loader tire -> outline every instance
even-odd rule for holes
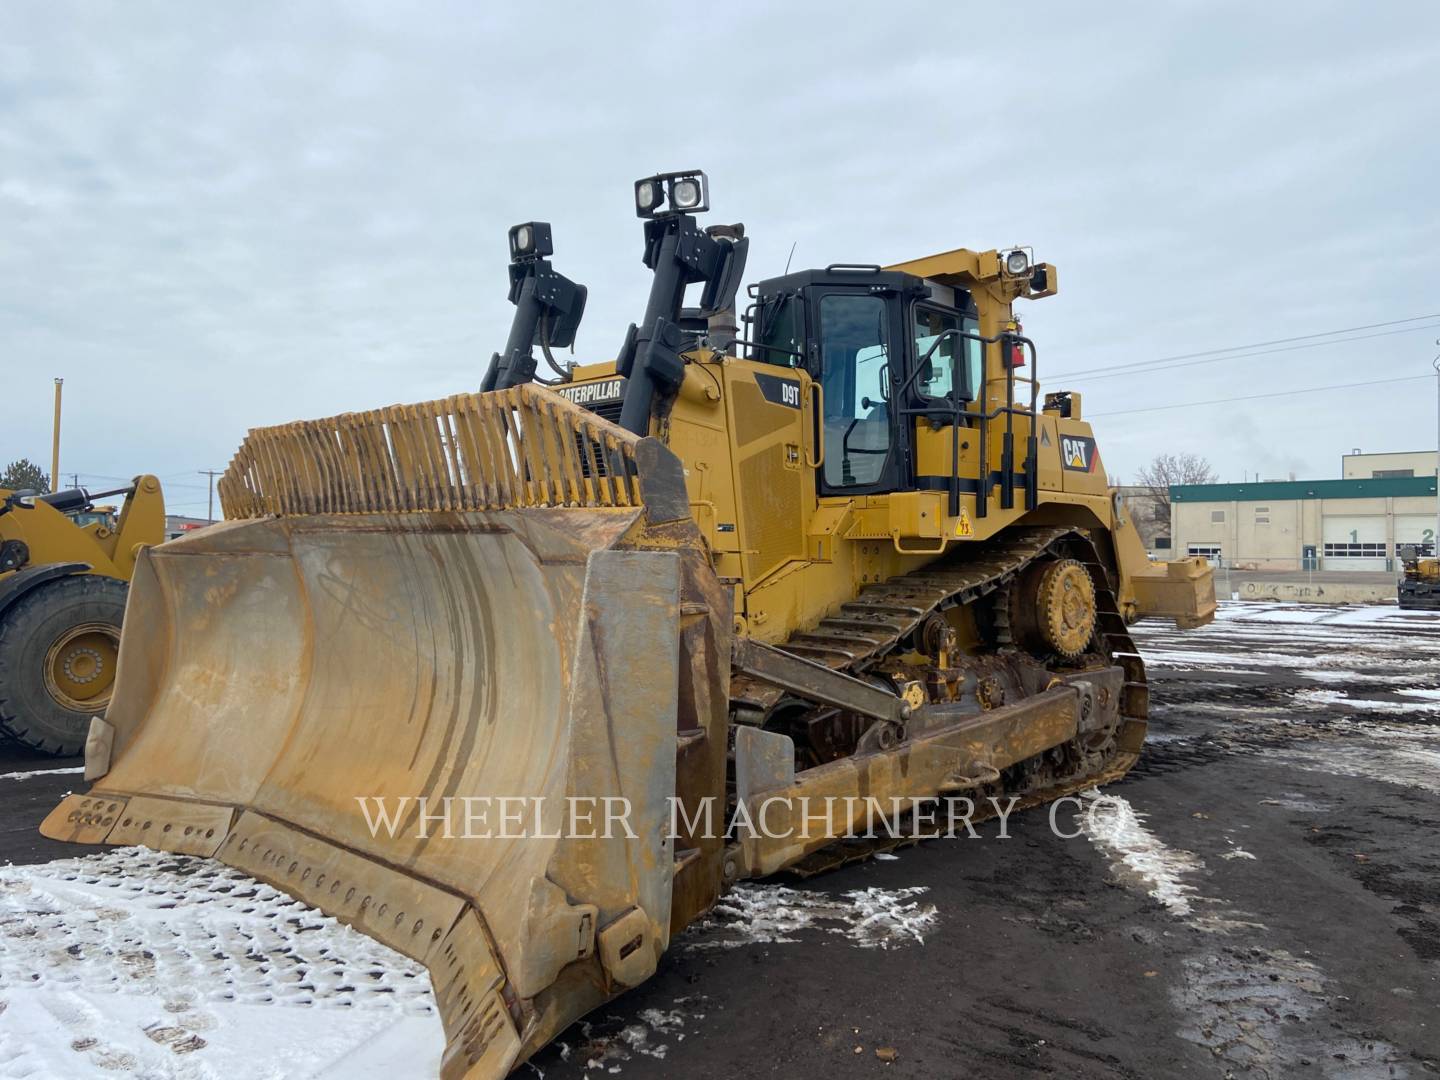
[[[99,575],[83,574],[56,579],[31,591],[0,616],[0,732],[33,749],[57,756],[76,755],[83,750],[92,717],[101,714],[109,703],[128,587],[124,581]]]

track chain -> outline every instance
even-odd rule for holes
[[[995,813],[982,796],[992,793],[1003,804],[1014,794],[1019,810],[1118,779],[1134,765],[1143,744],[1148,710],[1148,691],[1143,662],[1120,613],[1108,570],[1087,535],[1068,527],[1008,529],[948,567],[944,561],[866,588],[854,601],[844,603],[813,629],[795,635],[779,646],[787,652],[859,676],[901,644],[933,613],[976,601],[1008,585],[1032,561],[1049,551],[1077,559],[1087,569],[1095,586],[1097,610],[1096,641],[1109,664],[1120,666],[1125,673],[1120,704],[1121,725],[1099,768],[1034,790],[982,792],[972,820],[978,822]],[[914,841],[882,839],[842,839],[803,860],[790,870],[804,877]],[[732,681],[732,700],[745,709],[769,709],[784,693],[758,680],[737,674]]]

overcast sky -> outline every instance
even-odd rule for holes
[[[1120,378],[1063,378],[1064,373],[1440,313],[1440,8],[1432,4],[793,5],[427,4],[75,4],[52,2],[0,7],[0,463],[25,454],[48,467],[52,378],[66,379],[62,469],[94,487],[144,471],[161,475],[175,512],[204,513],[204,468],[223,468],[248,427],[441,396],[473,387],[508,330],[506,227],[529,218],[554,222],[557,268],[591,288],[577,355],[606,360],[643,307],[647,278],[630,184],[651,171],[701,167],[711,176],[713,221],[744,221],[751,236],[750,279],[779,274],[794,243],[796,269],[838,261],[893,262],[959,246],[981,249],[1023,242],[1060,268],[1060,295],[1025,307],[1047,387],[1083,390],[1110,473],[1126,477],[1162,449],[1206,454],[1223,476],[1337,476],[1341,452],[1435,447],[1434,379],[1168,411],[1128,410],[1430,373],[1440,318],[1380,329],[1408,332]]]

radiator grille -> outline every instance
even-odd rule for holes
[[[745,493],[743,545],[751,551],[746,556],[749,575],[753,581],[785,562],[803,556],[803,540],[796,508],[802,505],[802,474],[798,469],[786,467],[782,446],[777,445],[756,453],[741,462],[739,468],[741,488]]]
[[[578,430],[575,436],[582,475],[587,478],[593,476],[606,477],[610,476],[611,459],[603,455],[595,459],[593,472],[590,458],[584,453],[581,445],[587,436]],[[623,400],[591,406],[578,406],[586,411],[590,412],[611,424],[618,424],[623,406]]]

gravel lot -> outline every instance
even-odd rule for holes
[[[978,838],[935,841],[801,883],[785,879],[741,887],[714,917],[676,942],[656,979],[574,1027],[519,1075],[578,1076],[1073,1077],[1432,1077],[1440,1068],[1440,617],[1383,609],[1225,603],[1215,625],[1186,634],[1147,624],[1137,628],[1153,684],[1151,739],[1140,765],[1086,816],[1068,804],[1055,817],[1068,839],[1053,834],[1044,809],[1012,816],[1005,840],[991,822]],[[44,967],[67,934],[99,957],[86,928],[85,899],[60,887],[75,872],[57,868],[0,870],[0,1076],[174,1076],[409,1075],[440,1048],[401,1045],[434,1037],[421,994],[376,995],[371,1027],[386,1051],[369,1059],[290,1056],[280,1072],[255,1058],[253,1074],[220,1057],[246,1032],[293,1032],[296,1048],[356,1000],[299,970],[306,993],[216,993],[170,1010],[173,1022],[158,1030],[143,1009],[164,992],[135,981],[113,1011],[104,978]],[[75,764],[10,753],[0,754],[0,861],[35,865],[84,853],[37,837],[34,827],[62,792],[82,786]],[[147,898],[173,922],[185,910],[167,907],[194,867],[158,864]],[[284,967],[239,948],[222,960],[231,985],[253,988],[236,966]],[[43,907],[52,949],[24,944]],[[281,901],[246,918],[295,919],[297,906]],[[204,883],[220,912],[231,890],[211,874]],[[122,891],[97,872],[91,891]]]

